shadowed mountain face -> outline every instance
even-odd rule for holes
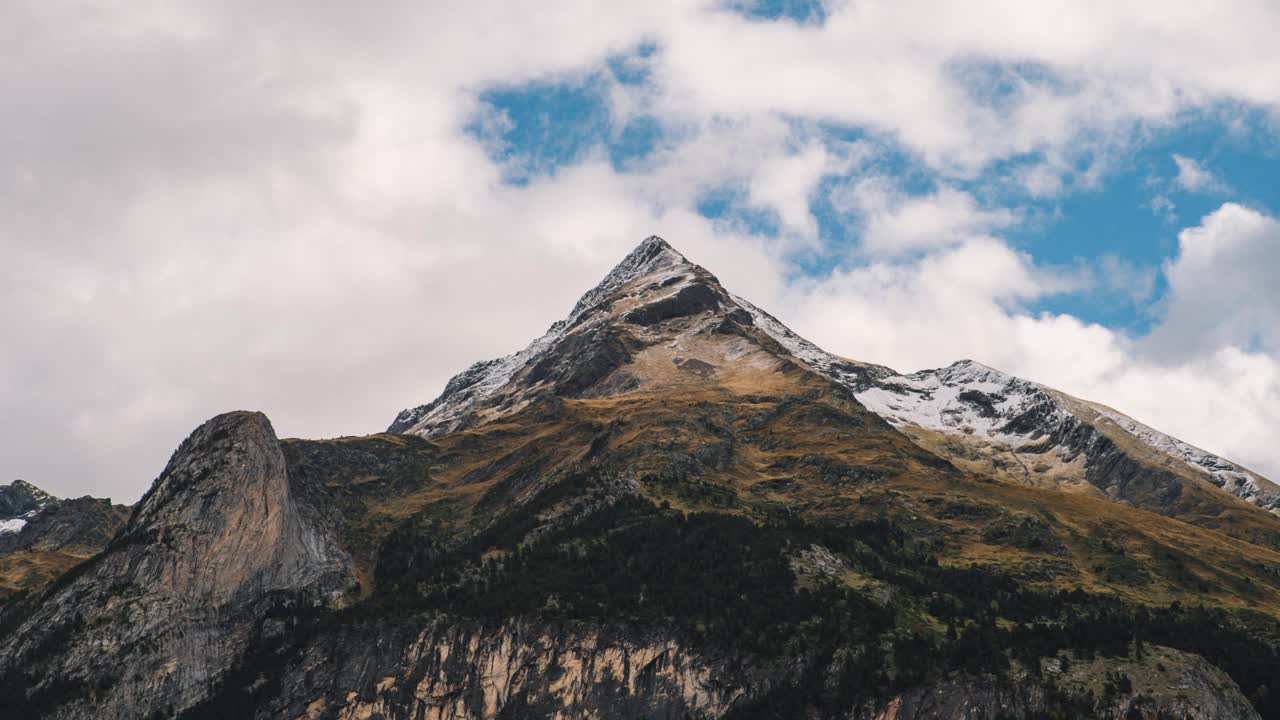
[[[0,715],[63,717],[301,718],[694,717],[785,718],[1280,717],[1280,700],[1269,691],[1280,665],[1280,518],[1235,492],[1251,478],[1257,498],[1269,491],[1264,480],[1125,422],[1122,415],[970,363],[910,376],[828,355],[795,335],[658,239],[650,237],[542,337],[515,355],[475,365],[450,381],[440,399],[399,414],[387,434],[319,441],[277,440],[262,415],[236,412],[207,422],[185,442],[111,546],[42,593],[8,603],[0,619]]]

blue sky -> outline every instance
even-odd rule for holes
[[[7,58],[24,72],[0,77],[8,111],[0,122],[0,336],[20,339],[0,359],[0,479],[22,477],[61,495],[139,496],[183,437],[207,417],[232,408],[265,410],[282,436],[323,437],[383,430],[400,409],[427,402],[467,364],[513,352],[542,333],[644,236],[659,234],[737,291],[831,352],[908,371],[970,358],[1115,407],[1154,427],[1277,476],[1274,436],[1280,420],[1280,189],[1280,75],[1274,71],[1280,6],[1255,0],[1006,3],[1001,0],[696,0],[421,3],[391,0],[375,7],[175,0],[161,4],[4,3]]]
[[[832,210],[831,189],[867,173],[890,177],[908,196],[926,196],[945,184],[963,189],[990,206],[1012,208],[1019,218],[1001,230],[1003,237],[1038,263],[1100,274],[1092,283],[1029,304],[1028,311],[1066,314],[1134,334],[1149,333],[1168,288],[1159,269],[1178,253],[1178,232],[1212,212],[1228,198],[1273,215],[1280,209],[1280,154],[1273,118],[1253,107],[1212,107],[1165,125],[1133,128],[1119,150],[1110,149],[1106,158],[1080,157],[1081,172],[1097,162],[1097,174],[1047,198],[1007,183],[1007,175],[1041,160],[1033,154],[996,162],[973,177],[957,178],[936,172],[888,138],[871,139],[879,153],[873,165],[825,175],[808,198],[820,245],[790,256],[792,273],[820,277],[834,268],[867,262],[859,253],[859,217]],[[614,85],[645,87],[652,79],[645,65],[660,50],[648,43],[633,54],[612,57],[597,71],[484,89],[478,96],[483,108],[467,129],[504,169],[504,181],[519,186],[599,154],[619,173],[633,172],[660,148],[678,147],[682,131],[645,112],[622,118],[612,116],[609,96]],[[745,228],[751,234],[776,238],[781,232],[776,213],[753,205],[739,181],[700,192],[692,206],[699,216]],[[1062,82],[1049,70],[1038,66],[979,64],[961,73],[976,98],[997,109],[1006,102],[1015,79],[1029,78],[1050,85]],[[818,22],[824,14],[819,2],[763,2],[739,9],[754,19]],[[858,128],[818,123],[808,129],[823,142],[849,142],[870,137]],[[1192,162],[1213,179],[1200,188],[1180,184],[1177,156]],[[1123,267],[1127,275],[1108,280],[1108,268]]]

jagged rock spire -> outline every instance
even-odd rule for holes
[[[408,432],[431,435],[455,429],[459,417],[479,402],[489,398],[520,371],[561,341],[571,332],[579,330],[587,323],[594,322],[624,288],[631,286],[654,286],[661,288],[680,279],[697,286],[698,299],[705,306],[709,300],[709,294],[728,296],[709,272],[692,263],[662,238],[655,235],[645,239],[615,266],[599,283],[580,298],[566,318],[555,323],[546,334],[522,350],[506,357],[476,363],[450,380],[441,395],[430,403],[402,411],[388,428],[388,432]]]
[[[655,235],[645,239],[609,272],[602,281],[580,298],[564,322],[573,325],[584,312],[594,307],[622,286],[643,277],[681,271],[702,270],[690,262],[662,238]]]
[[[93,698],[69,695],[57,717],[149,717],[187,708],[209,692],[248,644],[253,621],[267,611],[271,597],[287,597],[296,602],[334,602],[357,581],[351,557],[293,499],[283,450],[266,416],[255,412],[233,412],[217,416],[200,426],[182,443],[113,545],[50,592],[0,649],[0,675],[18,668],[34,672],[33,693],[71,676],[99,689]],[[128,648],[128,675],[119,674],[122,654],[102,650]]]
[[[17,479],[7,485],[0,485],[0,519],[16,517],[37,509],[56,499],[51,495],[25,480]]]

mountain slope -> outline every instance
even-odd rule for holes
[[[187,439],[133,512],[128,524],[105,551],[65,575],[26,613],[5,619],[18,627],[0,649],[0,679],[6,702],[17,700],[30,717],[54,712],[63,718],[142,717],[184,707],[205,693],[247,644],[246,623],[266,612],[282,592],[293,602],[333,602],[352,580],[349,560],[296,506],[291,497],[283,455],[268,421],[258,413],[232,413],[209,420]]]
[[[991,456],[1005,451],[1016,468],[1009,475],[1035,485],[1034,471],[1020,467],[1037,464],[1038,459],[1052,460],[1048,465],[1070,464],[1105,437],[1146,470],[1165,471],[1177,476],[1177,481],[1193,484],[1207,483],[1265,509],[1280,513],[1280,486],[1236,464],[1154,430],[1110,408],[999,371],[966,359],[944,368],[903,375],[885,367],[848,360],[826,352],[798,336],[763,312],[738,297],[737,301],[750,309],[760,326],[813,369],[855,391],[859,401],[897,427],[936,432],[954,438],[974,438],[970,452],[984,445],[996,446],[982,455]],[[1102,468],[1107,463],[1087,456],[1079,471],[1054,474],[1067,476],[1065,485],[1085,479],[1114,499],[1124,499],[1123,480]],[[986,472],[1006,470],[993,458],[981,465]],[[942,451],[950,459],[963,459],[966,451]],[[1045,456],[1024,461],[1019,456]],[[1065,484],[1056,478],[1051,484]]]
[[[617,398],[548,398],[490,422],[429,440],[395,435],[285,443],[290,474],[309,502],[342,506],[340,535],[358,539],[370,595],[338,620],[298,620],[295,639],[267,648],[239,671],[246,683],[223,689],[200,718],[243,703],[266,709],[260,717],[330,716],[493,717],[497,712],[564,717],[718,716],[732,708],[756,718],[759,688],[803,685],[803,673],[830,666],[831,683],[867,670],[857,663],[830,665],[824,631],[833,638],[892,637],[931,625],[955,592],[961,617],[998,601],[1006,614],[1024,620],[1022,603],[1064,603],[1058,591],[1082,586],[1099,597],[1278,610],[1280,555],[1175,521],[1104,500],[968,477],[937,462],[893,473],[898,458],[927,457],[904,443],[879,451],[866,432],[886,426],[821,377],[792,369],[767,390],[740,394],[725,386],[658,385]],[[898,717],[955,717],[947,708],[987,701],[1038,713],[1051,702],[1042,694],[1014,697],[992,678],[952,687],[942,711],[926,700],[942,689],[888,676],[850,681],[874,707],[881,692],[917,713]],[[1163,665],[1193,688],[1194,717],[1251,717],[1234,686],[1207,678],[1196,656],[1161,649]],[[1106,637],[1128,638],[1082,600],[1068,600],[1055,617]],[[1078,681],[1077,693],[1102,692],[1102,677],[1126,667],[1112,649]],[[838,632],[823,624],[881,617],[883,603],[902,609],[897,630],[858,625]],[[904,664],[928,666],[959,651],[943,646],[897,649]],[[1152,622],[1148,643],[1178,643],[1168,627],[1187,629],[1191,621],[1176,613]],[[286,667],[269,693],[253,695],[247,680],[276,665]],[[1154,676],[1146,686],[1113,700],[1123,713],[1139,694],[1167,692]],[[906,666],[886,658],[867,662],[899,673]],[[1009,594],[1010,576],[1031,595]],[[974,561],[998,570],[970,576]],[[1251,651],[1255,666],[1270,667],[1264,655]],[[335,628],[316,634],[311,623]]]
[[[437,400],[401,413],[387,430],[429,438],[500,418],[541,397],[612,397],[642,390],[648,384],[737,372],[755,362],[799,365],[853,392],[859,403],[905,432],[918,445],[961,468],[1015,482],[1090,493],[1216,529],[1275,548],[1280,546],[1280,527],[1270,518],[1235,500],[1280,512],[1280,489],[1261,476],[1146,427],[1112,410],[968,361],[910,376],[833,356],[794,334],[770,315],[724,290],[710,273],[690,262],[656,236],[643,242],[541,338],[514,355],[476,364],[451,380]]]
[[[108,500],[85,497],[73,499],[57,498],[22,480],[17,480],[9,485],[0,487],[0,597],[16,592],[37,590],[71,568],[102,550],[126,522],[129,512],[128,506],[115,505]]]
[[[1280,551],[1091,492],[1064,492],[946,459],[861,403],[857,387],[834,373],[773,318],[726,292],[709,273],[651,237],[543,337],[515,356],[471,367],[434,402],[400,414],[389,433],[327,440],[277,439],[261,414],[233,413],[213,419],[186,440],[111,547],[43,592],[0,607],[0,716],[62,718],[308,718],[686,717],[851,719],[1175,717],[1280,719],[1280,698],[1269,693],[1280,664]],[[1280,519],[1208,484],[1202,491],[1221,518],[1239,512],[1263,537]]]
[[[923,371],[909,376],[869,372],[859,386],[858,399],[899,427],[913,427],[982,439],[1007,446],[1014,455],[1045,456],[1067,464],[1084,454],[1086,474],[1092,484],[1113,498],[1124,498],[1126,488],[1095,469],[1107,461],[1098,447],[1103,437],[1134,456],[1135,460],[1179,476],[1190,483],[1206,482],[1270,511],[1280,511],[1280,489],[1260,475],[1148,427],[1112,409],[996,371],[971,361],[962,361],[943,369]]]

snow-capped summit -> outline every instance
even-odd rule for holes
[[[634,313],[674,311],[679,306],[693,307],[714,303],[717,292],[723,293],[714,277],[685,258],[660,237],[652,236],[642,242],[609,272],[600,283],[581,297],[566,318],[553,324],[545,334],[520,351],[504,357],[476,363],[449,381],[441,395],[430,403],[402,411],[388,428],[388,432],[417,434],[429,437],[452,431],[463,425],[465,415],[481,408],[521,370],[534,365],[571,335],[589,335],[593,328],[611,316],[609,311],[614,305],[630,307]]]
[[[401,412],[388,431],[435,437],[514,413],[543,397],[597,397],[624,394],[654,383],[689,381],[685,375],[668,373],[663,367],[698,368],[708,379],[732,366],[777,367],[796,364],[851,391],[860,403],[918,444],[960,468],[1007,481],[1089,493],[1173,515],[1203,512],[1205,495],[1222,492],[1280,514],[1280,488],[1258,474],[1146,426],[1114,410],[1005,373],[972,360],[908,374],[830,354],[796,334],[766,312],[725,290],[711,273],[692,263],[661,238],[651,237],[642,242],[543,336],[513,355],[477,363],[452,379],[435,401]],[[662,362],[653,362],[653,348],[661,348]]]

